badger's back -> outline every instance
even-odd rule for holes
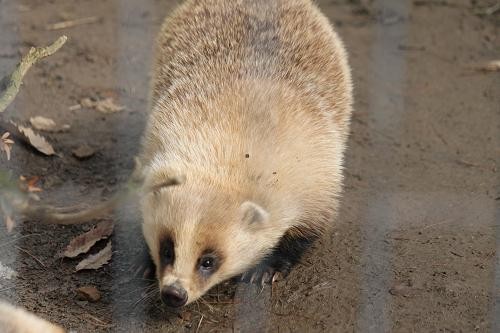
[[[309,0],[187,0],[164,24],[158,38],[151,97],[151,116],[145,137],[142,159],[146,165],[158,162],[167,163],[185,173],[189,182],[209,182],[212,190],[230,191],[264,204],[276,216],[316,229],[324,227],[324,222],[330,219],[336,208],[335,199],[341,188],[341,167],[351,110],[351,79],[343,45],[326,19]]]

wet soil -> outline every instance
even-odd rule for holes
[[[57,255],[73,237],[91,226],[66,227],[41,225],[35,221],[25,221],[10,234],[0,225],[0,262],[18,272],[14,279],[0,278],[0,298],[7,299],[75,332],[254,332],[258,331],[279,332],[437,332],[500,332],[500,272],[497,240],[500,235],[500,178],[500,74],[471,71],[471,65],[500,58],[500,11],[487,12],[498,2],[493,0],[408,1],[318,0],[318,4],[335,25],[346,43],[354,76],[356,104],[346,161],[346,177],[342,208],[332,233],[319,240],[288,278],[264,289],[229,282],[213,289],[204,299],[180,311],[169,311],[159,303],[156,291],[150,292],[148,281],[133,277],[131,264],[141,251],[140,226],[134,208],[124,204],[114,218],[118,221],[113,240],[113,259],[110,265],[96,271],[74,272],[78,260],[57,259]],[[46,45],[64,32],[70,39],[60,52],[36,66],[28,75],[20,95],[4,116],[25,123],[33,116],[42,115],[72,126],[70,132],[46,134],[58,153],[57,157],[44,157],[23,144],[16,143],[11,161],[1,158],[2,169],[11,171],[13,176],[41,176],[42,200],[56,204],[96,203],[117,190],[130,174],[145,120],[149,68],[153,39],[162,21],[178,1],[158,0],[134,1],[0,0],[0,76],[7,74],[31,45]],[[127,110],[107,116],[90,109],[69,110],[84,97],[114,97]],[[94,285],[103,293],[100,301],[94,304],[77,299],[77,287]],[[57,31],[45,29],[52,23],[85,17],[96,17],[98,21]],[[77,160],[70,152],[84,143],[96,151],[86,160]]]

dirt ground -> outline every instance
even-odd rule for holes
[[[500,186],[500,74],[474,71],[471,66],[500,57],[500,10],[487,12],[499,2],[495,0],[319,0],[318,4],[336,27],[347,45],[354,77],[356,104],[346,161],[346,178],[342,209],[333,232],[319,241],[287,279],[258,291],[254,286],[229,282],[213,289],[204,299],[175,313],[159,303],[156,292],[149,298],[147,282],[133,277],[129,268],[141,249],[139,220],[126,204],[116,215],[117,225],[113,239],[113,259],[110,265],[96,271],[74,272],[77,260],[61,260],[56,257],[71,238],[91,226],[62,227],[41,225],[32,220],[19,225],[11,235],[0,225],[0,262],[18,272],[14,279],[0,278],[0,296],[76,332],[289,332],[474,332],[500,332]],[[28,75],[20,95],[4,116],[26,124],[31,116],[42,115],[72,126],[69,132],[46,135],[60,156],[48,158],[17,142],[10,162],[1,156],[2,169],[12,170],[13,176],[41,176],[42,200],[58,204],[95,203],[114,192],[129,176],[145,119],[148,77],[153,39],[164,17],[178,1],[158,0],[0,0],[0,77],[8,73],[31,45],[46,45],[64,32],[70,40],[57,54],[36,66]],[[106,116],[93,110],[69,110],[84,97],[114,97],[127,110]],[[97,22],[56,31],[46,29],[48,24],[84,17],[98,17]],[[98,303],[77,300],[76,288],[86,285],[98,286],[103,296]],[[80,162],[70,152],[83,143],[97,150],[93,157]]]

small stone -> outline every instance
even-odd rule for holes
[[[397,284],[389,290],[389,293],[394,296],[397,296],[408,297],[411,291],[411,289],[408,285],[404,284]]]
[[[95,150],[91,147],[87,145],[81,145],[72,151],[73,156],[74,156],[78,159],[82,160],[87,159],[91,157],[95,154]]]
[[[96,288],[92,286],[85,286],[77,289],[77,297],[79,300],[93,302],[97,302],[101,299],[101,295],[100,291]]]

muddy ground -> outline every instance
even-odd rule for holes
[[[500,74],[473,71],[471,65],[500,58],[500,11],[493,11],[496,0],[383,0],[367,1],[345,0],[321,0],[317,2],[338,29],[347,46],[354,75],[356,104],[346,161],[346,178],[342,209],[333,232],[316,244],[288,279],[259,291],[248,285],[225,284],[212,290],[203,300],[176,313],[160,305],[156,295],[144,297],[148,282],[133,278],[129,265],[141,248],[139,222],[127,204],[114,217],[119,221],[113,238],[114,252],[112,263],[99,271],[73,272],[78,260],[62,260],[55,257],[70,239],[90,226],[64,227],[39,225],[36,220],[20,224],[11,235],[0,226],[0,262],[18,272],[14,279],[0,278],[0,296],[76,332],[208,332],[233,331],[304,332],[308,331],[347,332],[500,332],[500,257],[497,243],[500,236],[500,181],[499,177],[500,135]],[[31,116],[42,115],[72,126],[68,133],[46,134],[60,156],[46,158],[23,144],[16,143],[11,161],[1,158],[2,170],[12,170],[13,176],[41,176],[42,200],[58,204],[95,203],[114,192],[129,176],[145,120],[148,74],[153,39],[164,16],[170,12],[177,1],[157,0],[136,1],[88,0],[0,0],[0,76],[7,74],[31,45],[45,45],[63,33],[71,38],[59,53],[36,66],[28,75],[19,97],[3,117],[27,122]],[[85,97],[110,97],[127,107],[123,112],[107,115],[89,109],[68,110]],[[75,289],[84,285],[94,285],[102,291],[103,298],[95,304],[77,300]],[[51,23],[84,17],[98,17],[96,22],[56,31],[45,29]],[[97,150],[93,157],[80,162],[70,152],[83,143]]]

